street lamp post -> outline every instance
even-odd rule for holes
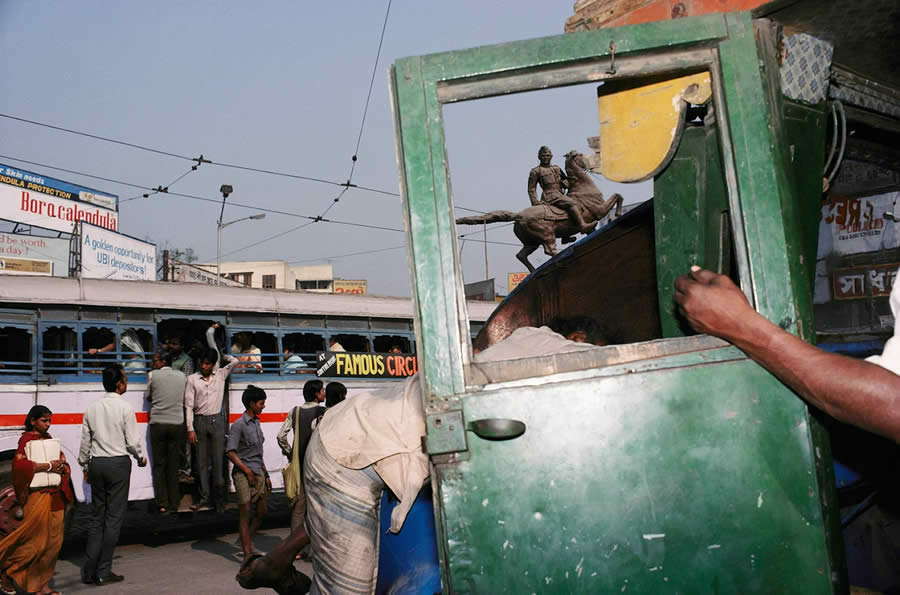
[[[224,228],[233,224],[246,220],[259,220],[265,218],[266,213],[260,213],[237,219],[223,224],[222,217],[224,210],[225,199],[233,190],[232,185],[222,185],[220,189],[223,195],[223,199],[222,208],[220,212],[220,216],[217,222],[217,258],[216,271],[217,275],[216,284],[219,285],[221,277],[220,271],[221,261],[221,233]]]

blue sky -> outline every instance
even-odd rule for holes
[[[23,2],[0,0],[0,49],[6,68],[0,112],[184,155],[341,182],[347,179],[359,131],[387,2],[121,2]],[[526,179],[541,144],[551,145],[558,165],[568,149],[588,150],[585,138],[597,133],[595,89],[584,86],[446,106],[445,123],[455,204],[477,209],[519,209],[527,206]],[[393,129],[387,86],[387,69],[398,57],[560,34],[573,2],[418,2],[395,0],[392,4],[353,179],[356,185],[398,192]],[[302,264],[332,262],[336,277],[368,280],[370,293],[409,295],[405,250],[402,232],[320,223],[268,240],[305,222],[299,218],[270,214],[264,220],[237,223],[222,232],[225,260],[281,259]],[[0,162],[119,195],[121,201],[142,194],[138,189],[29,164],[25,160],[151,187],[165,186],[189,170],[190,162],[0,118],[0,156]],[[341,188],[332,185],[205,165],[170,187],[172,191],[217,199],[221,183],[235,187],[229,201],[315,217],[331,205]],[[217,205],[162,194],[120,203],[120,231],[170,247],[193,248],[202,260],[215,260]],[[351,188],[327,214],[328,219],[402,229],[399,198]],[[514,258],[517,246],[488,244],[488,271],[504,292],[507,272],[525,270]],[[462,244],[465,281],[484,279],[484,252],[480,234]],[[510,226],[488,232],[489,241],[516,243]],[[623,193],[629,203],[648,196],[649,188],[630,186]],[[225,221],[250,215],[256,211],[228,205]]]

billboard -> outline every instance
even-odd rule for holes
[[[507,287],[508,293],[512,293],[515,288],[530,274],[526,272],[518,272],[516,273],[508,273],[508,280]]]
[[[222,276],[217,282],[216,273],[185,263],[174,261],[172,265],[172,281],[177,282],[187,282],[202,283],[212,285],[216,285],[236,287],[246,287],[246,285]]]
[[[156,280],[156,246],[109,230],[82,222],[81,227],[81,261],[82,277],[89,278],[132,280]]]
[[[323,377],[404,378],[418,372],[416,355],[407,353],[395,354],[391,353],[345,352],[317,352],[317,376]]]
[[[896,276],[899,262],[890,264],[868,265],[838,269],[833,272],[832,292],[835,300],[859,299],[869,297],[886,297],[890,295]]]
[[[6,258],[0,257],[0,274],[20,274],[29,275],[52,276],[53,264],[49,261],[45,260]]]
[[[83,221],[115,231],[118,227],[117,197],[90,189],[0,164],[0,218],[15,222],[68,233],[73,233],[75,223]]]
[[[336,293],[363,294],[367,293],[367,280],[353,280],[333,279],[333,292]]]
[[[0,259],[19,259],[43,261],[49,261],[52,265],[52,275],[65,277],[69,275],[69,266],[70,240],[66,239],[44,237],[0,232]]]

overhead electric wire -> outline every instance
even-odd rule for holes
[[[384,19],[382,29],[370,80],[370,85],[368,91],[363,115],[361,123],[355,150],[352,160],[352,164],[350,174],[348,178],[348,182],[352,181],[352,176],[356,165],[358,154],[364,129],[367,112],[369,106],[375,78],[388,20],[391,6],[391,0],[389,0]]]
[[[298,264],[306,262],[321,261],[333,260],[341,258],[367,254],[371,254],[405,248],[405,244],[396,246],[377,249],[344,254],[294,261],[289,262],[288,264]]]
[[[320,221],[329,223],[398,232],[402,232],[402,229],[392,228],[368,224],[328,219],[318,216],[306,215],[241,203],[232,202],[228,205],[276,214],[306,219],[316,222]],[[149,191],[153,191],[157,189],[123,181],[94,175],[22,159],[12,156],[0,155],[0,158],[12,160],[84,176]],[[221,200],[211,198],[168,191],[166,195],[219,204]]]
[[[198,158],[158,149],[138,144],[90,133],[19,117],[10,114],[0,113],[0,117],[64,132],[120,145],[157,154],[189,161],[206,163],[217,166],[254,172],[339,186],[350,186],[349,182],[339,182],[316,177],[242,165],[221,162],[205,159],[202,155]],[[352,187],[371,192],[393,196],[399,196],[399,193],[362,186],[352,185]]]

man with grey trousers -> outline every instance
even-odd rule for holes
[[[173,355],[172,351],[160,350],[153,356],[153,370],[149,376],[146,397],[151,406],[149,417],[149,429],[152,458],[152,474],[155,497],[159,512],[163,514],[177,511],[180,498],[178,475],[181,451],[186,439],[183,404],[186,379],[184,372],[172,369]]]
[[[147,466],[139,436],[134,410],[121,396],[127,391],[127,377],[121,364],[112,364],[103,370],[103,384],[106,394],[88,406],[83,417],[82,434],[78,460],[84,471],[84,482],[90,486],[92,513],[85,553],[86,557],[81,574],[83,583],[102,585],[123,581],[124,577],[111,571],[113,551],[118,540],[128,500],[131,469],[130,455],[136,459],[139,467]]]

